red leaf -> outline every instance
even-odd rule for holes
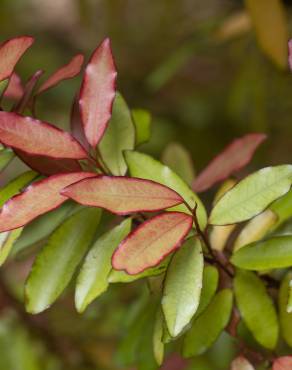
[[[165,186],[152,181],[136,178],[101,176],[90,179],[85,179],[63,190],[62,194],[67,196],[76,201],[84,205],[104,208],[113,213],[121,215],[142,211],[156,211],[170,207],[184,202],[179,194]]]
[[[256,149],[266,138],[266,134],[254,133],[246,135],[231,142],[220,154],[216,156],[202,172],[198,175],[193,184],[193,190],[196,192],[201,192],[206,190],[213,186],[216,183],[225,179],[249,163]]]
[[[42,84],[38,90],[38,94],[39,94],[45,91],[58,84],[63,80],[69,79],[74,77],[79,74],[80,71],[84,60],[84,56],[81,54],[77,54],[77,55],[73,57],[69,63],[60,68],[54,73]]]
[[[92,147],[96,147],[104,133],[111,115],[113,102],[115,96],[116,70],[113,58],[110,43],[110,41],[107,37],[94,52],[86,68],[81,88],[79,101],[81,117],[84,128],[86,138]]]
[[[273,370],[291,370],[292,368],[292,356],[285,356],[276,359],[273,364]]]
[[[51,175],[59,173],[65,173],[76,172],[83,171],[78,161],[73,159],[59,159],[51,158],[43,156],[33,155],[28,154],[20,150],[14,150],[18,157],[32,169],[38,172],[43,175]]]
[[[6,41],[0,45],[0,81],[1,81],[9,77],[13,73],[14,68],[18,61],[25,52],[32,44],[35,40],[31,37],[27,36],[20,36],[22,37],[17,37]]]
[[[184,213],[176,212],[167,212],[154,217],[145,222],[138,227],[126,238],[121,243],[113,255],[112,260],[112,265],[115,270],[124,270],[129,274],[137,274],[150,267],[158,265],[166,256],[179,247],[190,230],[192,226],[192,217]]]
[[[182,358],[179,354],[175,353],[173,353],[166,359],[162,367],[161,366],[161,370],[185,370],[187,367],[189,363],[187,360]]]
[[[17,100],[21,98],[23,96],[24,90],[20,77],[15,73],[13,72],[11,76],[10,75],[9,83],[4,93],[4,97],[15,100]]]
[[[72,103],[70,122],[70,126],[72,135],[78,140],[87,151],[89,151],[89,145],[85,136],[84,129],[81,120],[78,102],[78,101],[75,97],[73,104]]]
[[[3,144],[23,151],[30,154],[41,155],[54,158],[61,158],[82,159],[87,157],[85,150],[70,134],[63,131],[50,124],[28,117],[24,117],[14,113],[0,112],[0,140]]]
[[[55,175],[40,181],[34,183],[27,188],[21,193],[15,196],[5,203],[0,214],[0,232],[11,230],[25,225],[40,215],[45,213],[60,206],[67,198],[60,194],[60,190],[68,185],[87,177],[96,176],[96,174],[83,172],[76,173]]]
[[[292,70],[292,40],[291,38],[288,42],[288,61],[291,72]]]

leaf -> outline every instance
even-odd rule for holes
[[[77,139],[86,150],[88,153],[90,147],[85,136],[84,129],[81,120],[78,101],[77,97],[75,97],[71,108],[70,123],[70,127],[72,135]]]
[[[278,268],[290,267],[292,264],[292,235],[285,235],[271,238],[263,241],[255,242],[243,247],[233,254],[231,258],[231,262],[236,266],[244,269],[251,270],[261,271]]]
[[[287,67],[287,50],[288,32],[284,6],[280,0],[256,0],[258,1],[250,0],[245,0],[246,6],[250,14],[257,38],[258,44],[269,58],[279,67],[283,69]]]
[[[1,111],[0,114],[0,139],[2,143],[30,154],[41,155],[56,158],[65,158],[80,159],[88,157],[85,151],[81,146],[71,135],[47,123],[28,117],[24,117],[15,113],[5,112]]]
[[[48,237],[56,228],[62,222],[76,209],[80,207],[73,203],[67,201],[59,207],[39,217],[38,217],[29,224],[25,226],[23,231],[21,235],[14,245],[12,253],[14,255],[39,241],[40,241]]]
[[[111,258],[114,251],[120,243],[129,233],[131,229],[131,220],[129,217],[119,225],[104,234],[98,238],[88,253],[78,276],[77,280],[75,296],[75,304],[78,312],[83,312],[92,301],[106,290],[109,284],[107,279],[112,267],[111,262]]]
[[[273,212],[268,209],[260,214],[256,216],[246,224],[239,234],[234,243],[234,251],[237,251],[244,246],[253,242],[257,241],[261,239],[270,231],[273,226],[277,221],[277,215]]]
[[[170,168],[176,173],[189,185],[193,183],[195,176],[194,166],[189,152],[181,145],[178,143],[174,142],[169,144],[165,149],[162,155],[162,162]]]
[[[85,209],[70,217],[62,224],[57,229],[51,236],[46,245],[37,256],[30,273],[25,286],[25,302],[27,312],[35,314],[42,312],[50,306],[59,296],[69,283],[78,265],[82,259],[94,237],[96,229],[100,219],[101,211],[98,209]]]
[[[20,150],[14,150],[18,157],[28,166],[39,173],[47,176],[50,175],[56,175],[54,174],[77,172],[81,171],[82,169],[78,161],[73,159],[60,159],[52,158],[44,156],[36,155],[31,155]]]
[[[13,72],[10,77],[8,85],[4,93],[4,97],[15,100],[20,100],[24,93],[24,89],[20,78],[19,75],[14,72]]]
[[[292,165],[280,165],[282,166],[266,167],[248,176],[237,184],[229,191],[219,199],[212,211],[209,220],[211,224],[220,225],[236,223],[250,219],[263,211],[269,204],[289,191],[292,181]]]
[[[273,363],[273,369],[271,370],[290,370],[292,366],[292,356],[284,356],[276,359]]]
[[[280,287],[278,300],[279,312],[279,319],[281,331],[281,334],[286,343],[292,348],[292,314],[291,310],[288,305],[290,296],[291,285],[292,273],[288,272],[283,279]]]
[[[246,135],[231,142],[220,154],[216,156],[202,172],[198,175],[194,181],[193,186],[194,191],[201,192],[209,189],[216,183],[225,179],[248,164],[252,158],[254,153],[257,148],[266,138],[266,134],[254,133]]]
[[[34,40],[32,37],[26,36],[20,36],[22,37],[17,37],[6,41],[0,45],[0,81],[4,80],[9,77],[12,73],[16,64],[21,57],[29,47],[33,44]]]
[[[129,274],[138,274],[146,269],[157,265],[169,254],[180,246],[183,240],[190,230],[192,226],[192,218],[188,215],[178,212],[170,212],[158,215],[148,220],[136,228],[119,246],[113,255],[112,262],[113,268],[117,270],[124,270]]]
[[[134,151],[125,151],[125,157],[131,176],[137,177],[154,181],[162,184],[172,189],[182,196],[192,209],[197,205],[197,216],[202,230],[206,226],[207,218],[205,209],[201,201],[198,197],[180,177],[172,171],[169,167],[165,166],[158,161],[157,161],[150,156]],[[171,209],[172,210],[188,213],[190,213],[186,206],[182,204]]]
[[[264,347],[270,349],[274,349],[277,343],[279,331],[278,322],[276,311],[272,300],[266,291],[265,286],[259,277],[253,273],[248,271],[238,270],[234,280],[234,286],[236,301],[242,318],[256,340]]]
[[[254,370],[254,368],[251,364],[245,357],[241,356],[240,356],[236,358],[232,361],[231,368],[231,370]]]
[[[62,194],[84,205],[104,208],[113,213],[123,215],[135,212],[144,211],[157,211],[183,202],[183,199],[174,191],[158,183],[152,181],[135,178],[123,177],[113,177],[101,175],[92,179],[87,179],[78,183],[68,187],[62,191]]]
[[[274,225],[273,229],[277,228],[279,226],[285,222],[287,220],[292,217],[292,190],[289,190],[286,194],[274,202],[269,208],[271,211],[275,212],[278,217],[277,223]]]
[[[194,317],[198,317],[208,306],[216,292],[218,286],[219,276],[218,270],[213,266],[206,266],[204,267],[203,276],[203,281],[200,299],[199,305],[197,310]]]
[[[142,109],[134,109],[131,111],[133,120],[135,126],[136,140],[136,146],[138,146],[150,140],[151,132],[151,122],[152,118],[150,113],[146,110]]]
[[[1,233],[0,234],[0,266],[4,265],[3,264],[6,260],[11,250],[17,241],[21,234],[23,230],[23,228],[18,228],[18,229]]]
[[[229,238],[236,226],[235,224],[230,224],[232,225],[217,226],[213,226],[210,233],[210,243],[212,247],[212,249],[219,251],[223,251]]]
[[[81,68],[84,61],[84,56],[81,54],[77,54],[71,59],[69,63],[60,68],[49,77],[39,88],[37,94],[39,94],[59,84],[61,81],[72,78],[79,74]]]
[[[114,100],[116,79],[117,74],[111,50],[110,40],[107,37],[94,52],[85,70],[84,76],[81,88],[79,102],[81,117],[84,128],[86,138],[92,147],[96,147],[104,133],[111,116],[112,106]]]
[[[163,362],[164,354],[164,344],[162,340],[163,334],[164,323],[164,319],[163,314],[161,308],[159,308],[156,314],[154,326],[153,339],[153,350],[155,359],[158,365],[161,366]]]
[[[188,358],[193,356],[197,356],[207,351],[216,340],[222,331],[227,325],[229,321],[231,313],[233,301],[232,292],[230,289],[225,289],[217,293],[207,308],[194,322],[190,330],[186,334],[183,344],[183,356]]]
[[[176,337],[188,325],[195,313],[199,304],[202,286],[204,260],[203,257],[201,245],[199,239],[195,239],[192,237],[186,241],[182,247],[177,252],[171,261],[167,271],[164,283],[163,295],[161,303],[167,326],[169,332],[172,337]]]
[[[160,264],[155,267],[146,269],[142,272],[138,274],[132,275],[127,274],[125,271],[119,271],[112,269],[108,277],[108,282],[111,283],[128,283],[146,277],[148,277],[160,275],[165,272],[167,268],[170,261],[170,256],[166,258],[160,263]]]
[[[130,111],[126,103],[121,94],[117,93],[113,105],[112,116],[106,131],[99,144],[99,150],[102,158],[105,163],[113,175],[125,175],[127,168],[123,153],[124,150],[134,149],[135,141],[135,131]]]
[[[68,199],[60,194],[59,191],[68,185],[87,177],[96,176],[93,173],[79,172],[77,173],[55,175],[37,182],[28,187],[25,191],[15,196],[5,203],[0,214],[0,232],[17,228],[23,226],[40,215],[58,207]]]
[[[0,143],[0,171],[3,171],[6,167],[11,161],[14,157],[14,155],[13,151],[9,148],[4,148]]]
[[[28,171],[18,176],[14,179],[10,181],[7,185],[0,189],[0,207],[2,207],[6,201],[7,201],[12,197],[22,190],[24,188],[37,177],[37,173],[32,171]]]

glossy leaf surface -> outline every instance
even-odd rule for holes
[[[192,237],[184,243],[174,256],[171,261],[167,271],[164,283],[162,302],[162,307],[169,333],[173,337],[179,335],[180,333],[190,321],[194,315],[197,309],[199,304],[202,286],[203,272],[203,267],[204,263],[203,258],[201,244],[199,240]]]
[[[151,181],[136,178],[101,176],[90,179],[86,179],[63,190],[62,194],[84,205],[104,208],[114,213],[121,215],[141,211],[157,211],[181,203],[183,200],[176,192],[158,183]]]
[[[99,144],[99,150],[103,160],[113,175],[125,175],[127,168],[123,153],[124,150],[130,150],[134,148],[135,142],[135,131],[130,111],[123,97],[117,92],[113,105],[112,115],[106,131],[102,139]]]
[[[82,147],[70,134],[63,131],[50,124],[28,117],[24,117],[15,113],[4,112],[0,112],[0,139],[2,143],[30,154],[42,155],[54,158],[61,158],[82,159],[88,157],[85,151]]]
[[[266,270],[277,268],[281,268],[290,267],[292,263],[292,235],[285,235],[283,236],[278,236],[265,240],[249,244],[238,250],[231,258],[231,262],[236,266],[244,269],[251,270],[261,271]]]
[[[292,180],[292,165],[279,165],[281,166],[270,167],[266,167],[248,176],[237,184],[229,191],[219,199],[212,211],[209,220],[211,224],[220,225],[235,223],[247,220],[261,213],[268,205],[288,192],[291,186]]]
[[[202,354],[208,350],[218,337],[222,331],[227,325],[230,318],[233,300],[232,293],[230,289],[225,289],[217,293],[207,308],[194,322],[190,330],[186,334],[183,345],[183,353],[184,357],[190,357]]]
[[[190,230],[192,225],[192,218],[184,213],[176,212],[169,212],[156,216],[145,222],[135,229],[119,246],[113,255],[112,264],[114,269],[119,270],[124,270],[130,274],[136,274],[141,272],[150,267],[156,266],[169,254],[175,249],[179,248],[183,240]]]
[[[213,186],[214,184],[227,178],[235,172],[239,170],[243,167],[248,164],[257,148],[266,138],[266,134],[251,133],[253,134],[248,134],[231,142],[221,153],[212,160],[209,164],[196,178],[193,183],[193,189],[197,192],[201,192],[207,190]]]
[[[37,256],[25,286],[25,301],[27,311],[34,314],[42,312],[52,304],[58,297],[70,281],[77,267],[87,250],[92,241],[98,224],[100,219],[101,211],[97,209],[85,209],[75,214],[68,219],[56,229],[49,239],[46,245]]]
[[[111,116],[112,106],[115,95],[115,83],[117,74],[113,58],[109,39],[105,39],[94,52],[85,70],[79,101],[80,111],[86,137],[91,146],[94,147],[98,144],[104,133]]]
[[[128,218],[120,224],[98,238],[88,253],[78,276],[75,295],[75,301],[76,307],[79,312],[83,312],[88,305],[97,297],[103,293],[107,288],[109,284],[108,281],[108,276],[112,268],[111,262],[111,258],[114,251],[120,243],[129,233],[131,229],[131,219]]]
[[[241,316],[256,340],[265,348],[272,349],[276,347],[279,332],[278,321],[276,311],[271,298],[267,292],[265,286],[259,277],[255,274],[251,272],[240,270],[238,270],[234,281],[235,297]]]
[[[83,172],[76,173],[59,175],[55,175],[43,180],[41,180],[28,187],[25,191],[15,196],[5,203],[0,214],[0,232],[5,231],[21,227],[40,215],[45,213],[57,207],[68,199],[59,193],[61,190],[68,185],[87,177],[95,176],[95,174]]]
[[[198,204],[197,215],[201,228],[205,227],[207,220],[206,212],[204,206],[199,198],[181,178],[168,167],[164,165],[150,156],[134,151],[125,151],[125,157],[131,176],[152,180],[162,184],[172,189],[182,196],[187,203],[193,208]],[[189,213],[189,211],[184,204],[172,208],[172,210]]]

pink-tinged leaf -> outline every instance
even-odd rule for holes
[[[1,81],[9,77],[12,73],[18,61],[25,52],[32,44],[35,40],[31,37],[27,36],[20,36],[22,37],[17,37],[6,41],[0,45],[0,81]]]
[[[78,100],[75,98],[73,102],[71,110],[70,125],[72,135],[78,140],[87,151],[89,151],[89,145],[87,140],[85,136],[84,129],[81,120],[79,108]]]
[[[84,56],[81,54],[77,54],[77,55],[73,57],[69,63],[60,68],[54,73],[42,84],[38,90],[38,94],[39,94],[55,86],[61,82],[61,81],[72,78],[79,74],[80,71],[84,60]]]
[[[167,212],[154,217],[145,222],[138,227],[124,239],[114,253],[112,259],[112,265],[115,270],[124,270],[130,275],[139,273],[150,267],[158,265],[166,256],[179,247],[190,230],[192,226],[192,217],[184,213],[178,212]]]
[[[54,158],[60,158],[83,159],[87,157],[87,153],[83,148],[70,134],[63,131],[50,124],[28,117],[24,117],[15,113],[4,112],[0,112],[0,142],[7,146],[22,150],[23,151],[30,154],[41,155]]]
[[[291,370],[292,368],[292,356],[285,356],[276,359],[273,364],[273,370]]]
[[[244,357],[243,356],[239,356],[233,360],[231,364],[231,370],[255,370],[251,363]]]
[[[212,160],[209,164],[196,178],[193,183],[193,190],[196,192],[202,192],[210,188],[216,183],[225,179],[235,172],[239,170],[248,164],[257,148],[266,138],[266,134],[256,133],[252,133],[244,136],[233,141],[217,156]]]
[[[61,204],[68,199],[60,194],[60,190],[68,185],[87,177],[96,176],[94,173],[83,172],[55,175],[40,181],[34,183],[27,188],[21,193],[8,200],[1,209],[0,218],[0,232],[11,230],[23,226],[39,216],[61,205]]]
[[[111,116],[113,102],[115,95],[115,87],[117,74],[111,50],[110,40],[107,37],[94,52],[85,70],[84,76],[81,88],[79,101],[81,117],[84,128],[86,138],[92,147],[96,147],[104,133]]]
[[[24,90],[21,79],[17,74],[13,72],[11,76],[10,75],[9,83],[4,93],[4,97],[15,100],[18,100],[23,96]]]
[[[291,38],[288,42],[288,61],[291,72],[292,70],[292,40]]]
[[[84,205],[104,208],[116,214],[123,215],[135,212],[149,212],[156,211],[174,206],[183,202],[183,200],[179,194],[165,186],[152,181],[137,178],[102,176],[98,176],[90,179],[85,179],[63,190],[62,194],[67,196],[79,203]]]
[[[43,156],[33,155],[28,154],[20,150],[15,149],[14,151],[16,154],[27,166],[43,175],[53,175],[59,173],[64,173],[77,172],[82,171],[81,166],[77,160],[71,159],[61,159],[51,158]]]

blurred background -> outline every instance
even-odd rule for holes
[[[74,54],[81,52],[88,58],[93,50],[106,35],[111,38],[118,71],[118,86],[131,108],[145,108],[151,112],[153,120],[152,139],[140,149],[159,158],[166,145],[173,141],[181,143],[192,154],[195,169],[198,173],[218,151],[234,138],[251,131],[267,132],[268,140],[258,152],[248,170],[272,164],[291,162],[292,136],[292,75],[288,70],[287,41],[292,32],[292,1],[266,0],[102,0],[0,0],[0,41],[22,34],[34,35],[36,42],[16,68],[24,81],[37,69],[44,69],[47,76],[60,66],[67,63]],[[131,355],[121,347],[141,352],[145,349],[143,343],[135,347],[131,337],[131,323],[145,302],[144,291],[146,282],[137,282],[128,287],[114,285],[81,316],[75,313],[71,289],[47,312],[36,317],[29,317],[12,294],[3,288],[0,294],[0,370],[115,369],[129,369]],[[71,104],[81,80],[77,78],[66,82],[42,95],[37,104],[37,117],[63,127],[68,127]],[[222,336],[209,354],[197,360],[196,365],[184,362],[178,357],[172,357],[163,369],[223,370],[234,352],[232,339]],[[9,262],[2,273],[16,294],[20,294],[31,259]],[[5,172],[2,182],[15,175],[20,166],[17,162]],[[145,353],[138,370],[155,369]],[[213,358],[215,353],[221,353],[222,364]],[[126,335],[128,342],[121,342]]]

